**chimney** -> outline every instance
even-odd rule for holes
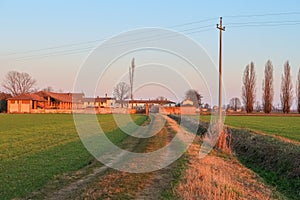
[[[107,97],[107,93],[105,93],[105,97]]]

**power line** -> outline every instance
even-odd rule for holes
[[[8,56],[20,54],[27,54],[29,53],[42,51],[49,50],[57,49],[66,47],[77,46],[98,42],[105,40],[103,39],[99,39],[97,40],[93,40],[84,42],[74,43],[62,45],[49,47],[45,48],[30,50],[26,51],[22,51],[11,53],[5,54],[5,56]]]
[[[295,20],[285,20],[283,21],[258,21],[242,22],[238,22],[226,23],[229,25],[233,24],[234,25],[241,25],[256,24],[274,24],[289,23],[298,23],[300,22],[299,20],[293,21]]]
[[[149,37],[149,36],[137,38],[136,37],[133,39],[120,42],[110,43],[109,46],[105,46],[105,48],[121,46],[132,44],[134,44],[142,42],[146,42],[159,39],[164,39],[170,37],[172,37],[174,35],[173,33],[169,34],[162,33],[164,34],[156,34]],[[77,52],[78,51],[85,51],[83,50],[89,51],[96,47],[97,46],[89,46],[89,47],[73,49],[57,51],[49,53],[45,53],[33,55],[25,56],[17,58],[17,61],[20,61],[35,58],[49,57],[49,55],[60,55],[61,52],[63,54],[68,53],[69,56],[73,51]],[[208,26],[197,27],[188,29],[186,29],[179,32],[187,34],[192,34],[198,32],[207,31],[207,29],[203,30],[203,28],[213,27],[212,25],[208,25]],[[136,33],[128,35],[127,36],[127,37],[132,36],[134,36]],[[196,31],[191,31],[193,30],[198,30]],[[188,31],[190,32],[185,32]]]
[[[230,27],[235,27],[233,28],[239,27],[243,28],[258,27],[269,27],[284,26],[289,26],[298,25],[300,24],[300,20],[299,22],[291,23],[285,23],[269,24],[251,24],[245,25],[247,24],[239,25],[227,25]]]
[[[230,27],[234,28],[253,27],[269,27],[293,25],[299,25],[300,21],[267,21],[265,22],[254,22],[230,23],[226,24]],[[68,55],[76,54],[81,53],[87,52],[91,50],[97,46],[91,46],[89,47],[81,48],[68,50],[64,50],[55,52],[42,54],[27,56],[22,57],[16,60],[17,61],[23,61],[35,59],[45,58],[53,56]],[[169,38],[174,36],[173,34],[169,35],[163,34],[157,34],[159,35],[154,35],[150,37],[138,38],[134,38],[133,40],[129,40],[121,42],[111,43],[110,46],[106,46],[105,48],[107,48],[127,45],[156,40]],[[196,33],[204,32],[212,30],[212,25],[207,25],[205,26],[186,29],[179,32],[187,35],[190,35]],[[207,29],[202,29],[204,28],[209,28]],[[195,31],[190,31],[192,30],[197,30]],[[134,36],[132,35],[127,35],[130,36]],[[188,31],[190,32],[185,32]]]
[[[223,17],[226,18],[224,17],[228,18],[241,18],[256,17],[274,16],[290,15],[300,15],[300,12],[296,11],[297,12],[289,12],[273,13],[260,14],[242,15],[229,15]]]
[[[28,53],[44,51],[56,49],[62,48],[66,47],[79,46],[92,43],[100,42],[110,38],[104,38],[102,39],[92,40],[83,42],[73,43],[72,43],[61,45],[49,47],[37,49],[25,51],[21,51],[10,53],[4,55],[0,55],[1,56],[10,56],[20,54],[28,54]],[[186,23],[174,25],[166,28],[174,29],[172,28],[174,28],[186,26],[194,24],[198,24],[200,23],[212,21],[218,18],[207,18],[209,19],[200,20]]]
[[[36,55],[28,56],[21,57],[16,59],[16,61],[23,61],[35,59],[45,58],[55,56],[65,55],[69,55],[81,53],[88,52],[97,46],[89,46],[91,47],[82,48],[71,50],[65,51],[61,51],[50,53],[40,54]],[[128,40],[123,42],[118,42],[110,44],[109,46],[105,46],[105,48],[108,48],[121,46],[135,44],[139,43],[152,41],[156,40],[169,38],[178,36],[179,35],[169,34],[162,34],[158,35],[155,35],[149,38],[150,37],[145,38],[147,37],[132,40]],[[206,32],[214,29],[212,28],[208,28],[210,29],[205,29],[201,30],[188,32],[184,33],[185,32],[179,32],[184,34],[189,35],[202,32]],[[194,29],[186,29],[189,30],[194,30],[197,28],[192,28]]]
[[[96,47],[94,46],[88,46],[90,47],[81,48],[66,50],[57,51],[49,53],[38,54],[36,55],[25,56],[17,58],[17,60],[21,60],[26,59],[35,58],[37,56],[42,56],[55,55],[59,55],[61,53],[65,53],[70,52],[70,53],[74,51],[77,52],[77,51],[81,51],[85,50],[88,51]]]
[[[106,40],[104,39],[98,39],[96,40],[67,44],[38,49],[25,51],[15,52],[7,54],[1,56],[25,55],[25,56],[19,57],[18,61],[29,59],[32,59],[46,57],[64,55],[70,55],[74,53],[82,52],[86,52],[96,47],[96,44],[93,46],[90,45],[83,48],[78,46],[86,45]],[[292,21],[286,20],[284,21],[265,21],[257,22],[253,21],[247,22],[233,22],[225,24],[231,27],[252,27],[269,26],[267,27],[274,26],[279,26],[296,25],[300,24],[300,21]],[[300,12],[288,12],[284,13],[269,13],[265,14],[243,15],[230,15],[224,17],[231,18],[236,18],[255,17],[276,16],[280,16],[287,15],[285,16],[294,15],[300,15]],[[196,27],[186,29],[178,32],[186,34],[192,34],[201,32],[210,31],[210,27],[214,25],[208,25],[204,26]],[[168,28],[174,28],[179,27],[190,26],[190,25],[213,21],[219,18],[216,17],[214,18],[210,18],[202,20],[195,21],[171,26]],[[116,45],[124,45],[129,44],[133,41],[134,42],[143,42],[144,38],[134,38],[134,40],[130,40],[115,44]],[[160,39],[168,37],[163,35],[154,35],[147,39],[147,40],[151,39],[155,39],[155,37],[159,37]],[[58,49],[66,48],[68,47],[78,47],[74,49],[60,50]],[[41,54],[35,54],[26,56],[27,54],[37,53],[45,51]],[[50,50],[59,50],[52,52],[46,52]],[[131,37],[134,35],[126,35]],[[206,30],[203,28],[209,28]]]
[[[173,28],[185,26],[195,24],[203,23],[204,22],[215,21],[215,20],[219,18],[217,17],[213,17],[215,18],[210,18],[202,20],[190,22],[178,25],[176,25],[168,27],[169,28]]]

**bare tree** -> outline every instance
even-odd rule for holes
[[[256,75],[253,62],[251,62],[250,65],[251,66],[247,65],[244,72],[243,79],[242,95],[243,101],[245,105],[245,109],[247,113],[249,113],[253,112],[253,108],[255,100],[256,84]]]
[[[132,101],[133,99],[133,83],[134,77],[135,63],[135,59],[133,58],[131,62],[131,66],[129,68],[129,72],[130,88],[130,97]]]
[[[14,96],[30,92],[30,91],[36,82],[29,74],[23,72],[11,71],[10,70],[6,76],[2,85],[5,89],[6,89]]]
[[[263,81],[263,87],[262,85],[263,90],[263,94],[262,103],[263,109],[265,113],[270,113],[272,110],[273,99],[274,95],[273,84],[273,66],[271,61],[269,59],[265,65],[265,77]]]
[[[299,70],[297,80],[296,87],[297,85],[296,89],[297,101],[297,110],[299,114],[300,112],[300,68]]]
[[[290,108],[292,104],[293,95],[291,75],[290,72],[290,66],[288,60],[284,65],[284,74],[282,75],[281,90],[280,98],[281,98],[282,109],[284,113],[288,113],[290,112]]]
[[[240,107],[241,109],[241,102],[239,98],[235,97],[233,99],[232,97],[229,103],[229,107],[235,111],[237,111]]]
[[[121,107],[123,108],[125,98],[126,99],[128,99],[129,95],[130,88],[128,84],[124,82],[121,82],[117,84],[113,91],[113,95],[116,99],[120,101]]]
[[[201,100],[203,97],[198,91],[193,89],[189,89],[186,93],[186,98],[192,101],[194,106],[197,107],[195,108],[201,107],[202,103]]]

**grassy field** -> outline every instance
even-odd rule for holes
[[[231,126],[239,128],[250,129],[250,130],[259,131],[269,134],[281,136],[290,139],[298,141],[300,141],[300,116],[226,116],[225,120],[225,124]],[[201,119],[206,120],[210,120],[210,116],[201,116]]]
[[[23,197],[40,188],[52,181],[58,176],[68,172],[75,171],[87,165],[94,159],[87,151],[82,144],[76,132],[72,116],[67,114],[31,114],[25,115],[0,115],[0,183],[0,199],[10,199],[16,197]],[[112,115],[99,115],[98,118],[101,125],[105,132],[109,132],[109,137],[114,143],[118,143],[125,139],[127,135],[118,129],[116,124],[114,123]],[[145,121],[147,117],[142,115],[131,116],[137,124],[141,124]]]

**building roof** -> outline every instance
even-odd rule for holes
[[[58,101],[63,102],[72,102],[72,93],[57,93],[53,92],[41,91],[42,92],[38,92],[40,96],[44,96],[42,97],[47,98],[48,96]]]
[[[63,102],[72,102],[72,93],[59,93],[43,91],[39,91],[41,92],[33,93],[28,93],[15,96],[16,97],[9,98],[9,100],[32,100],[43,101],[47,101],[48,96],[58,101]],[[79,95],[77,94],[75,95],[77,95],[76,97]]]
[[[7,99],[10,100],[28,100],[41,101],[45,101],[47,100],[36,93],[27,93],[25,94],[21,94]]]

